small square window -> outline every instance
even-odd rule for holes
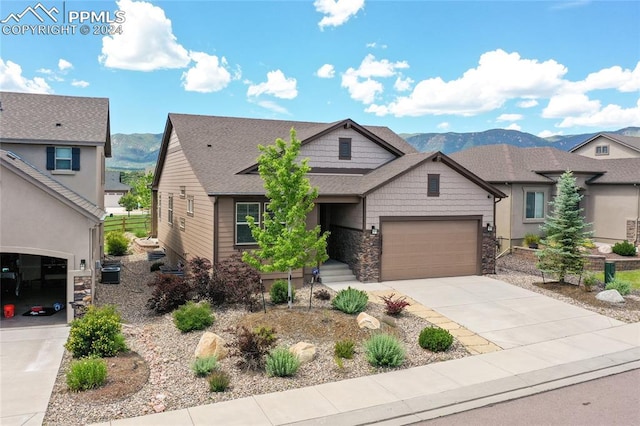
[[[436,197],[440,195],[440,175],[438,174],[428,174],[428,181],[427,196],[429,196]]]
[[[607,145],[598,145],[600,146],[596,146],[596,155],[609,155],[609,146]]]
[[[181,217],[179,219],[179,226],[180,230],[184,231],[186,226],[185,218]]]
[[[180,186],[180,198],[185,198],[186,194],[186,187],[184,186]]]
[[[339,138],[339,159],[342,160],[351,160],[351,138]]]

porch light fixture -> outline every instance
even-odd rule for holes
[[[372,225],[371,230],[371,234],[373,235],[377,235],[378,233],[378,229],[376,229],[375,225]]]
[[[493,226],[489,223],[487,223],[487,230],[488,232],[492,232],[493,230]]]
[[[83,271],[86,269],[86,263],[85,259],[81,259],[80,264],[80,270]]]

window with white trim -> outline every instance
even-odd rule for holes
[[[171,192],[168,196],[168,223],[171,225],[173,225],[173,195]]]
[[[192,196],[187,196],[187,213],[189,216],[193,216],[194,214],[194,197]]]
[[[545,195],[543,191],[527,191],[525,195],[525,219],[544,219],[545,215]]]
[[[158,221],[160,222],[162,217],[162,213],[161,215],[162,209],[162,201],[161,194],[162,193],[158,192],[157,203],[157,207]]]
[[[186,187],[184,186],[180,186],[180,198],[185,198],[186,194]]]
[[[186,226],[186,223],[185,218],[181,217],[179,219],[179,227],[181,231],[184,231]]]
[[[260,218],[261,202],[237,202],[235,206],[235,243],[238,245],[242,245],[255,244],[255,240],[252,235],[247,218],[248,216],[254,217],[255,223],[260,224]]]
[[[80,171],[80,148],[76,147],[56,147],[50,146],[46,148],[46,169],[54,171]]]

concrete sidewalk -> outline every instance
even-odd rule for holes
[[[115,426],[138,425],[268,425],[301,424],[352,425],[374,423],[390,425],[408,424],[569,385],[633,369],[640,368],[640,323],[626,324],[584,309],[490,278],[478,276],[436,279],[387,282],[383,284],[348,283],[331,285],[338,290],[348,285],[371,291],[394,291],[405,295],[504,349],[424,366],[277,393],[262,395],[146,416],[112,421],[100,424]]]

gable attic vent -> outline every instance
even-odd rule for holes
[[[55,126],[58,127],[62,127],[62,123],[56,123]]]

